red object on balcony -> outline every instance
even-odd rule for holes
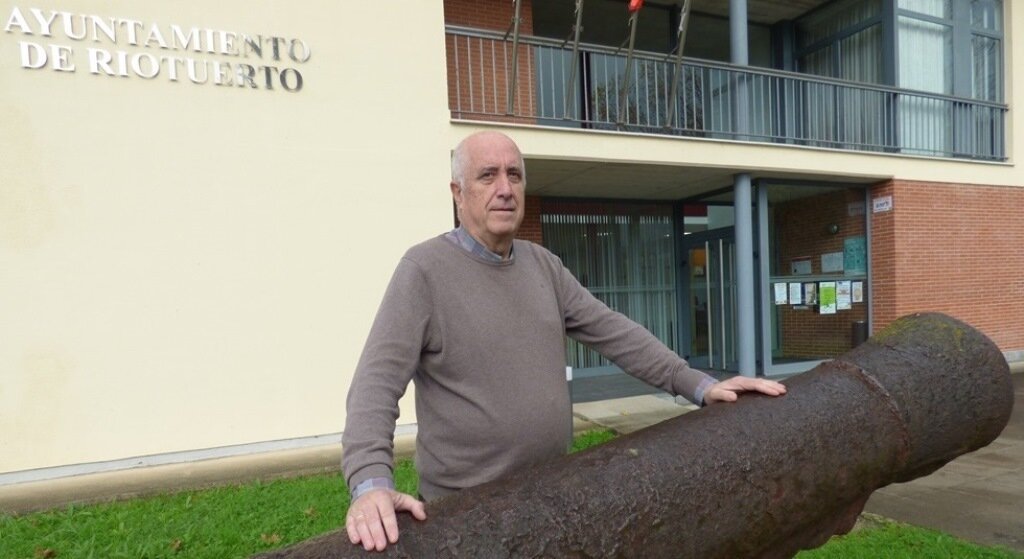
[[[634,13],[638,11],[642,8],[643,4],[643,0],[629,0],[629,4],[628,9],[630,13]]]

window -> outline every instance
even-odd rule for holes
[[[971,5],[971,74],[973,79],[971,94],[973,98],[991,101],[1003,101],[1002,82],[1002,6],[1000,0],[973,0]]]
[[[948,19],[952,18],[952,7],[951,0],[899,0],[898,4],[898,8],[937,18]]]

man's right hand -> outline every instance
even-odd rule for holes
[[[409,511],[417,520],[426,520],[425,504],[410,495],[389,489],[373,489],[359,496],[349,507],[346,520],[346,529],[351,542],[355,544],[362,544],[365,550],[383,551],[389,543],[397,542],[399,535],[396,515],[396,511]]]

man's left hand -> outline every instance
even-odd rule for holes
[[[704,404],[709,405],[721,402],[733,402],[737,400],[739,392],[759,392],[767,395],[778,396],[786,393],[786,386],[774,380],[736,376],[714,384],[704,393]]]

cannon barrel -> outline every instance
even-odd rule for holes
[[[749,393],[730,405],[715,405],[666,421],[583,452],[530,468],[503,479],[429,503],[424,523],[400,514],[400,540],[382,553],[368,553],[350,543],[343,529],[261,556],[265,558],[314,559],[361,557],[428,558],[433,557],[512,558],[555,557],[733,558],[752,557],[790,557],[801,549],[823,544],[832,534],[847,532],[873,490],[926,475],[956,457],[991,443],[1006,426],[1013,406],[1013,393],[1008,365],[998,348],[980,332],[948,316],[931,313],[902,317],[851,352],[786,381],[788,394],[775,398]]]

